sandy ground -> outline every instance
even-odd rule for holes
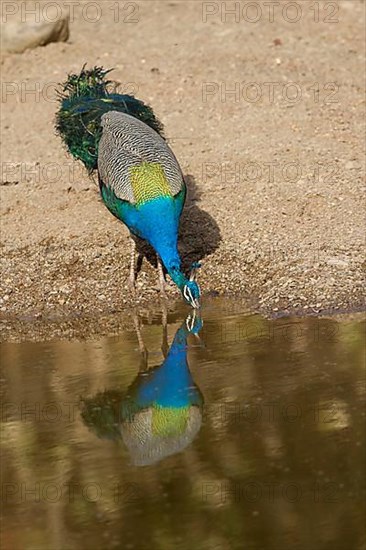
[[[134,93],[152,106],[164,124],[166,136],[180,162],[190,188],[190,201],[183,218],[180,247],[185,262],[203,259],[199,280],[204,296],[229,295],[263,313],[321,311],[362,308],[365,224],[362,189],[364,136],[364,1],[351,0],[335,3],[318,3],[319,13],[310,8],[311,2],[298,2],[297,14],[284,2],[271,14],[262,2],[255,2],[258,11],[248,11],[247,2],[240,2],[237,19],[224,13],[225,2],[147,1],[132,3],[133,9],[120,2],[118,14],[114,2],[99,2],[100,12],[84,11],[88,2],[76,2],[69,41],[2,57],[2,171],[1,206],[2,267],[0,307],[4,339],[23,331],[30,335],[33,320],[62,323],[69,319],[97,319],[123,311],[132,304],[127,285],[129,254],[129,232],[108,213],[98,196],[97,186],[84,169],[67,155],[52,126],[56,110],[55,85],[84,64],[116,68],[112,76],[120,83],[119,90]],[[155,269],[146,261],[138,278],[139,302],[146,306],[159,302]],[[179,299],[178,290],[169,286],[169,301]]]

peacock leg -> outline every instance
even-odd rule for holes
[[[130,263],[129,284],[130,288],[133,293],[135,293],[135,281],[136,277],[135,272],[135,262],[136,248],[136,244],[133,238],[131,236],[131,252]]]
[[[145,345],[142,337],[141,328],[138,316],[138,314],[134,312],[133,315],[133,319],[136,332],[138,341],[139,349],[141,354],[141,358],[140,371],[144,371],[147,370],[148,364],[148,351]]]
[[[165,300],[162,305],[162,322],[163,332],[162,343],[162,347],[161,347],[164,358],[166,358],[169,350],[168,340],[167,317],[167,306]]]
[[[163,264],[159,256],[157,256],[157,260],[158,278],[161,295],[162,297],[166,299],[165,282],[165,278]]]

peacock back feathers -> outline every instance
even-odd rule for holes
[[[153,129],[134,117],[124,113],[113,111],[102,116],[102,134],[99,145],[98,156],[98,171],[101,182],[110,188],[119,199],[127,201],[133,204],[140,204],[157,197],[177,195],[184,187],[183,176],[177,160],[167,144]]]
[[[154,407],[147,409],[141,411],[134,416],[133,421],[127,422],[126,421],[121,424],[121,433],[123,440],[129,451],[134,464],[139,466],[151,464],[173,454],[180,452],[192,442],[201,427],[202,419],[202,412],[199,406],[189,406],[174,410],[171,408],[162,407],[160,411]]]

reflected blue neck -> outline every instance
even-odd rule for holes
[[[168,354],[162,365],[149,374],[141,385],[138,391],[138,402],[141,407],[150,406],[153,402],[163,407],[182,407],[192,404],[196,404],[200,403],[200,399],[199,392],[196,387],[189,369],[187,361],[187,331],[185,327],[181,327],[177,332]]]

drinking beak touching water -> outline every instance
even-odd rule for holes
[[[200,309],[200,290],[199,286],[196,281],[196,276],[197,270],[201,265],[197,263],[192,264],[191,273],[189,280],[183,287],[182,292],[183,296],[187,303],[188,303],[195,309]]]

